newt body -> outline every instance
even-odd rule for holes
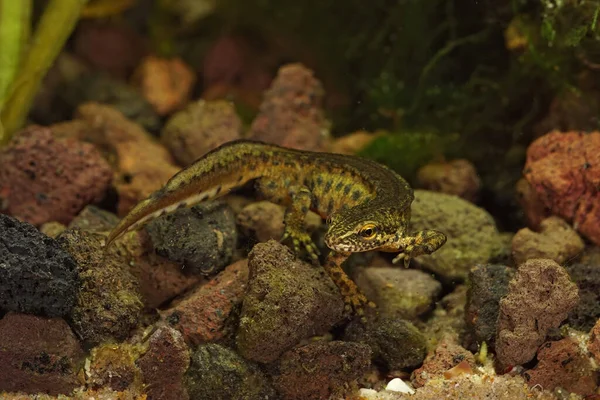
[[[411,257],[432,253],[445,243],[447,237],[441,232],[430,230],[409,234],[410,206],[414,198],[413,191],[405,180],[389,168],[364,158],[338,154],[302,151],[249,140],[237,140],[225,144],[213,150],[173,176],[162,188],[135,206],[110,233],[107,239],[107,246],[125,232],[138,228],[151,220],[180,208],[217,198],[250,181],[255,181],[258,189],[268,200],[286,206],[284,240],[289,240],[298,255],[304,248],[314,260],[318,259],[318,251],[304,227],[304,219],[310,209],[327,219],[328,230],[325,236],[326,245],[332,250],[323,266],[341,291],[347,306],[362,315],[363,305],[369,302],[342,270],[341,265],[351,253],[375,250],[400,253],[393,262],[404,260],[406,267]]]

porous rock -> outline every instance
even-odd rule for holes
[[[216,344],[206,344],[198,347],[192,354],[189,368],[186,373],[184,380],[190,399],[228,400],[233,399],[268,399],[275,398],[275,393],[270,383],[262,371],[254,364],[245,360],[232,350],[226,347]]]
[[[63,394],[70,394],[79,384],[77,374],[82,364],[84,354],[77,339],[65,321],[60,318],[46,318],[23,314],[9,313],[0,320],[0,366],[0,391],[21,392],[32,394],[43,392],[54,395]]]
[[[114,257],[104,251],[102,235],[79,230],[67,230],[60,235],[58,239],[60,246],[70,253],[76,261],[81,284],[76,304],[71,315],[72,324],[77,333],[86,341],[92,344],[97,344],[107,341],[123,341],[138,323],[143,307],[136,280],[131,274],[127,265],[120,259]]]
[[[72,256],[61,248],[55,240],[39,232],[34,226],[5,215],[0,214],[0,311],[11,311],[43,315],[52,317],[69,315],[74,305],[79,288],[79,281],[76,263]]]
[[[571,281],[566,270],[554,261],[546,259],[531,259],[522,264],[509,284],[509,292],[500,302],[500,309],[497,327],[496,350],[498,361],[502,367],[520,365],[529,361],[534,357],[538,347],[544,342],[549,331],[554,328],[558,328],[575,306],[579,300],[577,285]]]
[[[209,275],[217,273],[231,262],[238,238],[234,214],[225,202],[209,202],[189,208],[184,208],[167,215],[158,218],[147,225],[146,230],[150,236],[157,253],[173,261],[183,264],[190,274],[198,274]]]
[[[465,159],[457,159],[446,162],[440,162],[427,164],[418,170],[417,177],[420,187],[424,189],[439,192],[456,195],[468,201],[475,202],[478,198],[481,182],[474,165]]]
[[[366,373],[370,365],[371,350],[366,344],[337,341],[330,342],[317,342],[295,348],[283,354],[277,365],[272,384],[285,400],[323,400],[333,398],[340,398],[344,392],[353,392],[348,388]]]
[[[598,262],[583,262],[565,265],[565,269],[578,288],[579,296],[579,301],[575,307],[569,314],[567,321],[571,327],[584,331],[590,331],[600,316],[600,270]]]
[[[55,138],[50,128],[31,126],[18,134],[0,153],[0,212],[14,216],[23,221],[39,226],[46,222],[54,221],[67,224],[88,204],[101,200],[112,181],[112,170],[101,154],[93,145],[73,139]]]
[[[135,346],[128,343],[108,343],[95,347],[90,351],[89,363],[86,367],[86,381],[88,386],[95,389],[99,389],[105,387],[117,391],[123,391],[134,386],[139,389],[141,381],[140,372],[135,363],[139,353]]]
[[[310,265],[297,259],[289,248],[271,239],[271,241],[255,245],[249,255],[249,279],[248,288],[243,301],[236,341],[240,354],[250,360],[266,363],[274,361],[284,352],[292,348],[303,339],[316,335],[324,334],[342,319],[344,304],[338,289],[322,268]]]

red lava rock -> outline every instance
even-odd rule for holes
[[[170,261],[156,254],[148,234],[143,231],[128,233],[118,240],[118,245],[110,247],[119,254],[130,267],[130,271],[136,278],[139,283],[139,291],[143,299],[145,308],[151,310],[159,307],[179,295],[190,289],[202,281],[200,276],[184,274],[181,264]]]
[[[92,142],[105,151],[106,157],[114,162],[114,168],[118,171],[114,184],[119,195],[118,214],[122,217],[137,203],[159,189],[179,170],[169,152],[155,140],[140,126],[124,117],[122,113],[111,107],[93,103],[87,103],[80,106],[77,110],[76,116],[78,120],[71,124],[69,135],[74,135],[83,140]]]
[[[143,379],[148,400],[186,400],[189,398],[186,390],[183,384],[183,377],[190,363],[190,357],[189,350],[180,332],[167,326],[161,326],[149,337],[148,347],[147,351],[141,356],[137,362],[143,374]]]
[[[512,255],[517,265],[522,263],[529,259],[540,258],[551,259],[561,264],[572,259],[584,250],[585,245],[582,239],[578,235],[565,221],[558,217],[553,216],[546,219],[541,222],[539,233],[526,228],[520,230],[513,236],[512,243]]]
[[[170,308],[161,312],[164,319],[184,335],[186,342],[196,345],[216,341],[224,337],[226,321],[235,306],[240,304],[248,281],[248,261],[244,259],[231,264],[222,272],[209,281],[187,294],[183,299],[178,301]]]
[[[548,134],[534,141],[528,149],[524,174],[540,201],[555,214],[570,222],[581,233],[596,244],[600,244],[600,192],[598,188],[600,184],[600,132],[585,133],[579,132],[573,132],[563,133],[556,131]]]
[[[68,224],[86,205],[101,200],[110,184],[112,172],[108,164],[94,146],[74,139],[59,139],[54,137],[50,129],[38,126],[31,126],[18,134],[0,153],[0,212],[11,215],[19,219],[37,226],[52,221]]]
[[[598,364],[600,361],[600,320],[598,320],[595,325],[590,332],[590,336],[588,344],[588,349]]]
[[[252,138],[289,147],[308,150],[325,150],[328,145],[327,141],[329,129],[329,125],[324,115],[322,108],[324,93],[321,83],[313,76],[313,72],[300,64],[289,64],[280,68],[277,76],[266,93],[258,115],[252,123],[249,135]]]
[[[537,355],[538,363],[533,369],[526,371],[523,375],[530,386],[540,385],[545,390],[551,391],[558,387],[570,392],[585,396],[593,394],[597,386],[596,382],[597,374],[593,369],[588,357],[582,353],[577,343],[568,337],[559,341],[553,342],[547,342],[542,345],[538,351]]]
[[[415,387],[420,387],[426,384],[430,379],[442,377],[448,371],[465,361],[470,368],[475,368],[475,359],[472,353],[457,344],[455,339],[450,335],[446,335],[436,347],[436,348],[427,355],[421,367],[413,371],[411,378],[412,382]],[[464,370],[468,367],[463,363],[460,369]]]
[[[184,165],[192,164],[195,160],[222,144],[241,138],[243,129],[242,123],[236,112],[234,105],[230,101],[220,100],[210,101],[200,100],[190,104],[182,111],[174,115],[165,125],[161,133],[161,139],[169,149],[178,162]]]
[[[475,168],[468,160],[462,159],[458,159],[452,161],[440,163],[430,163],[419,169],[417,173],[417,178],[421,187],[425,189],[449,194],[453,194],[472,202],[477,200],[481,184]]]
[[[133,29],[125,24],[101,22],[90,20],[84,20],[79,26],[74,36],[74,49],[76,54],[87,62],[95,69],[105,71],[114,77],[124,79],[129,76],[146,52],[143,40]]]
[[[547,259],[530,259],[520,266],[509,284],[508,294],[500,302],[500,309],[497,326],[496,351],[501,368],[524,364],[533,358],[538,348],[545,340],[549,330],[560,326],[561,322],[566,319],[570,311],[574,309],[579,300],[578,289],[576,284],[572,282],[566,270],[554,261]]]
[[[194,72],[180,58],[168,59],[161,58],[151,55],[143,59],[141,63],[138,67],[133,77],[134,85],[140,87],[142,94],[154,108],[158,115],[163,116],[168,114],[180,108],[187,103],[196,80]]]
[[[517,200],[520,204],[523,211],[529,227],[535,230],[539,229],[541,222],[545,219],[551,216],[551,212],[540,200],[527,180],[523,178],[521,178],[516,185]]]
[[[274,375],[273,384],[276,390],[287,400],[317,400],[335,398],[342,398],[341,395],[344,391],[348,391],[348,387],[367,372],[370,366],[371,349],[366,345],[358,343],[335,341],[326,343],[317,342],[293,349],[283,354],[277,365],[278,372]]]
[[[49,319],[31,315],[8,313],[0,322],[0,387],[0,391],[17,392],[22,392],[34,394],[42,392],[54,395],[63,394],[70,394],[80,383],[77,378],[77,374],[83,360],[84,354],[75,336],[65,321],[60,318]]]

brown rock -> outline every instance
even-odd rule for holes
[[[77,118],[84,123],[77,122],[71,126],[69,135],[76,135],[83,140],[89,141],[96,144],[106,152],[106,157],[114,162],[114,167],[118,172],[114,183],[119,195],[118,214],[122,217],[137,203],[159,189],[179,170],[168,151],[156,141],[143,129],[138,125],[128,120],[118,111],[110,107],[94,103],[87,103],[79,107],[77,111]]]
[[[336,341],[326,343],[322,342],[312,343],[286,352],[278,363],[277,368],[278,372],[274,376],[273,383],[276,390],[287,400],[317,400],[335,398],[341,398],[343,393],[349,391],[348,386],[353,384],[368,371],[370,365],[371,349],[365,344]]]
[[[70,229],[79,229],[90,232],[103,233],[107,234],[116,226],[119,221],[118,217],[112,213],[91,205],[85,207],[71,222],[68,227]]]
[[[148,234],[143,231],[128,233],[117,241],[118,245],[110,247],[111,251],[115,251],[130,267],[130,271],[136,278],[139,283],[139,291],[143,298],[145,308],[151,310],[161,306],[170,300],[190,289],[202,281],[201,276],[189,275],[184,272],[181,264],[170,261],[156,254]]]
[[[512,255],[517,265],[521,264],[529,259],[538,258],[551,259],[560,264],[570,261],[583,251],[585,245],[583,241],[576,232],[565,221],[558,217],[553,216],[542,221],[540,225],[540,232],[535,232],[527,228],[521,229],[513,236],[512,243]]]
[[[355,282],[367,297],[376,304],[379,312],[390,317],[406,319],[414,319],[432,309],[436,300],[441,293],[442,285],[432,275],[420,270],[398,268],[394,266],[387,267],[374,266],[366,268],[356,268]]]
[[[247,285],[248,275],[248,269],[247,260],[244,259],[232,264],[208,282],[198,287],[187,294],[168,309],[161,312],[163,318],[182,334],[187,343],[196,345],[216,341],[224,337],[227,319],[235,308],[240,304]]]
[[[142,60],[133,77],[134,85],[139,87],[143,95],[146,99],[154,108],[158,115],[162,116],[167,115],[179,109],[189,101],[189,97],[196,81],[195,73],[179,58],[167,59],[158,57],[153,55],[149,55]]]
[[[590,336],[588,344],[588,349],[597,363],[600,363],[600,320],[598,320],[590,332]]]
[[[271,239],[280,240],[283,235],[284,229],[284,220],[285,208],[279,205],[266,201],[259,201],[247,205],[237,214],[236,221],[245,235],[253,237],[259,242],[265,242]],[[305,221],[307,232],[312,232],[322,224],[322,218],[313,212],[309,212]]]
[[[252,138],[293,148],[309,150],[325,150],[327,146],[327,139],[329,132],[329,126],[322,109],[324,92],[321,84],[313,75],[312,71],[299,64],[289,64],[280,68],[277,76],[266,93],[258,115],[253,122],[248,135]]]
[[[552,213],[563,218],[573,225],[581,233],[596,244],[600,244],[600,191],[596,190],[600,183],[600,132],[585,133],[581,132],[573,132],[563,133],[556,131],[543,136],[532,143],[528,149],[524,174],[536,195],[544,205],[550,209]]]
[[[472,202],[477,200],[481,184],[475,168],[468,160],[462,159],[458,159],[447,162],[431,163],[426,165],[419,169],[417,173],[417,177],[419,184],[423,189],[450,194],[453,194]]]
[[[363,131],[359,131],[334,139],[332,142],[330,151],[336,153],[354,155],[371,143],[375,139],[384,135],[383,132],[374,133]]]
[[[496,345],[497,358],[502,368],[518,365],[528,362],[534,357],[538,347],[543,343],[549,330],[560,326],[561,322],[567,318],[568,314],[577,304],[579,299],[577,286],[571,281],[565,269],[552,260],[544,259],[530,259],[520,266],[510,283],[508,295],[500,301]]]
[[[37,126],[31,126],[18,134],[0,153],[0,212],[11,215],[19,219],[37,226],[52,221],[68,224],[75,215],[86,205],[101,200],[110,184],[112,172],[108,164],[94,146],[71,139],[55,139],[50,129]]]
[[[189,350],[180,332],[167,326],[160,326],[149,338],[147,351],[139,359],[137,363],[142,371],[146,394],[148,400],[186,400],[189,398],[183,384],[183,377],[190,363],[190,357]]]
[[[42,233],[54,239],[67,228],[66,226],[58,222],[48,222],[43,224],[42,224],[39,229],[41,233]]]
[[[582,353],[577,343],[568,337],[559,341],[553,342],[546,342],[540,348],[537,354],[538,364],[532,369],[522,374],[530,386],[540,385],[546,390],[551,391],[558,387],[570,392],[585,396],[595,394],[597,374],[593,369],[591,364],[589,358]]]
[[[65,321],[60,318],[49,319],[31,315],[10,313],[0,320],[0,376],[0,391],[17,392],[23,392],[32,394],[43,392],[54,395],[63,394],[70,394],[80,383],[77,378],[77,374],[82,364],[84,354],[75,336]]]
[[[424,361],[421,367],[413,371],[411,378],[412,382],[415,387],[420,387],[426,384],[430,379],[442,377],[449,370],[465,360],[471,368],[475,368],[475,359],[472,353],[468,351],[461,346],[457,344],[455,339],[450,335],[446,335],[436,347],[434,350],[429,352]]]
[[[161,133],[161,139],[170,150],[179,163],[186,166],[193,163],[197,159],[215,148],[227,142],[242,138],[242,124],[232,103],[224,100],[209,101],[199,100],[188,105],[184,110],[177,113],[166,123]]]
[[[95,69],[104,71],[117,78],[126,79],[143,56],[146,51],[142,38],[129,26],[123,23],[91,20],[82,20],[74,36],[74,49],[76,54],[83,59]]]

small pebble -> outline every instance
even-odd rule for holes
[[[416,392],[402,380],[399,378],[394,378],[387,384],[386,389],[386,390],[410,394],[414,394]]]

